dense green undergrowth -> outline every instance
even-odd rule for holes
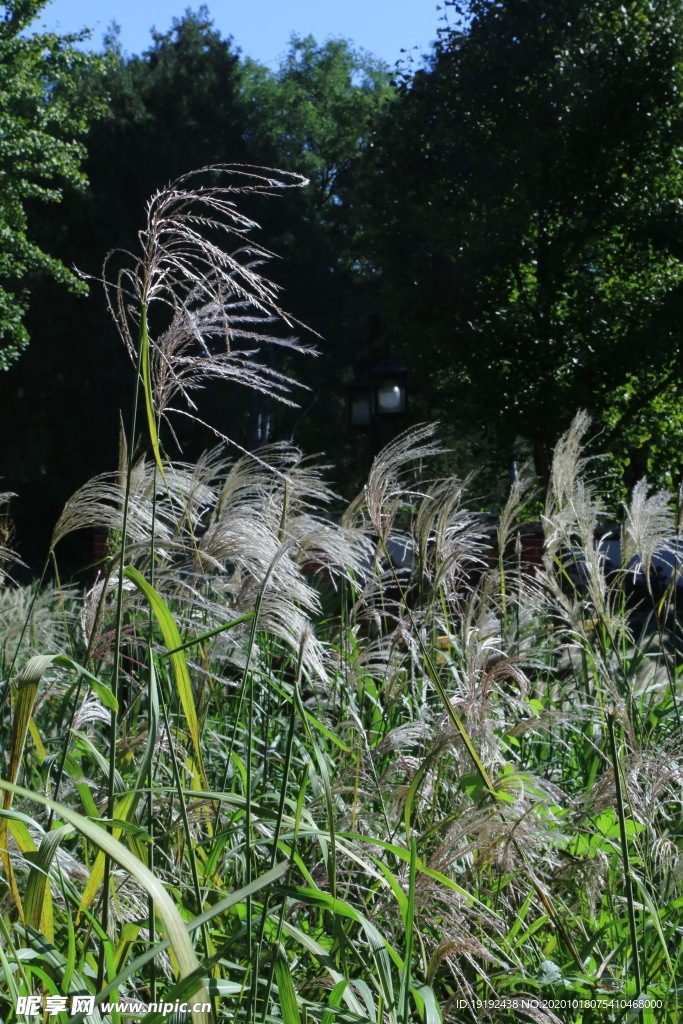
[[[467,486],[458,480],[430,480],[429,459],[439,450],[431,426],[408,431],[377,456],[364,491],[337,522],[324,471],[287,444],[236,457],[221,445],[194,465],[171,462],[163,453],[164,416],[208,375],[240,375],[253,386],[284,389],[286,382],[253,356],[259,325],[277,312],[274,294],[254,270],[223,255],[213,240],[220,218],[233,217],[232,192],[211,185],[154,199],[141,260],[114,281],[111,303],[136,365],[149,458],[133,449],[141,422],[132,422],[118,472],[91,480],[71,499],[55,529],[51,557],[57,565],[60,541],[74,529],[107,531],[109,552],[88,592],[60,583],[23,589],[6,582],[0,598],[3,670],[0,952],[0,1014],[5,1021],[37,1019],[15,1012],[19,997],[95,996],[92,1020],[121,1020],[110,1000],[210,1004],[172,1019],[260,1022],[563,1021],[679,1021],[682,979],[680,628],[676,604],[681,502],[638,485],[622,518],[619,564],[609,564],[594,539],[605,512],[588,480],[580,446],[588,424],[580,415],[556,451],[544,515],[543,558],[529,566],[516,525],[525,508],[525,483],[519,479],[495,528],[467,510]],[[157,304],[172,313],[160,335],[150,335]],[[654,582],[653,565],[677,564],[669,581]],[[47,1019],[79,1021],[70,1006]],[[273,181],[254,177],[245,187],[273,188]],[[210,346],[227,329],[228,345]],[[164,1014],[139,1014],[149,1024]]]

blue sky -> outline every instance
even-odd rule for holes
[[[401,49],[417,48],[412,52],[418,57],[428,52],[440,23],[436,0],[209,0],[207,5],[216,26],[223,35],[231,35],[244,54],[272,66],[286,49],[291,33],[312,34],[320,42],[331,36],[347,38],[393,65],[401,56]],[[93,30],[93,43],[99,48],[104,32],[114,19],[120,24],[123,49],[130,53],[139,53],[151,45],[150,28],[167,32],[174,17],[180,17],[186,8],[199,9],[199,0],[51,0],[33,26],[67,33],[87,27]]]

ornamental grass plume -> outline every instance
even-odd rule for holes
[[[439,444],[432,440],[436,430],[436,424],[421,424],[404,432],[382,450],[373,461],[364,491],[350,507],[345,517],[347,521],[353,519],[354,514],[363,506],[380,540],[386,540],[401,506],[410,498],[418,497],[418,493],[409,493],[406,481],[415,464],[439,454],[442,450]]]
[[[24,564],[11,546],[15,537],[14,523],[9,514],[0,512],[0,585],[11,578],[9,574],[9,567],[13,565],[23,566]],[[0,510],[15,496],[12,492],[0,493]]]
[[[312,353],[316,350],[288,334],[299,323],[283,311],[278,300],[279,287],[258,271],[274,254],[248,236],[259,224],[236,209],[235,201],[238,196],[273,195],[283,188],[305,186],[306,179],[294,173],[240,165],[210,165],[181,177],[152,197],[147,206],[147,227],[139,233],[140,253],[114,252],[107,257],[103,274],[108,304],[118,330],[139,373],[144,388],[151,441],[157,455],[159,422],[174,413],[199,419],[193,393],[211,380],[233,381],[270,395],[287,404],[295,404],[290,392],[296,381],[259,359],[266,345]],[[203,424],[227,441],[213,424]]]
[[[369,552],[369,542],[361,530],[336,526],[323,515],[333,495],[318,469],[289,445],[274,445],[261,450],[258,463],[248,455],[232,462],[222,447],[206,454],[194,465],[164,462],[164,478],[156,473],[153,461],[140,458],[133,468],[128,495],[126,560],[143,572],[148,568],[152,546],[154,551],[156,588],[173,598],[178,625],[189,633],[208,630],[227,619],[251,614],[259,606],[259,626],[297,650],[305,633],[309,634],[305,649],[305,668],[322,679],[326,677],[324,649],[310,633],[310,619],[320,613],[320,597],[314,585],[317,574],[334,583],[343,579],[354,590]],[[125,485],[117,475],[101,475],[84,484],[68,501],[54,533],[52,546],[73,531],[87,527],[109,531],[113,545],[122,539]],[[113,550],[103,577],[87,595],[82,618],[85,642],[92,654],[105,658],[116,638],[111,629],[112,602],[116,601],[118,553]],[[241,644],[248,630],[246,625],[212,641],[213,655],[241,664]],[[125,608],[131,610],[141,599],[127,581],[124,585]],[[124,630],[123,641],[135,645],[137,641]]]
[[[665,557],[673,555],[676,550],[676,518],[672,505],[672,496],[666,489],[650,494],[651,489],[646,479],[641,479],[633,488],[630,504],[625,505],[625,519],[622,531],[621,554],[621,565],[624,570],[633,573],[634,579],[640,571],[644,576],[651,594],[653,560],[657,555]]]

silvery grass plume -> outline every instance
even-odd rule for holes
[[[643,478],[634,486],[629,504],[625,506],[625,518],[621,540],[621,566],[627,572],[632,572],[634,579],[638,573],[642,572],[646,579],[648,588],[652,595],[652,578],[653,559],[657,556],[667,557],[673,556],[677,549],[676,538],[677,528],[676,517],[672,504],[672,496],[666,489],[651,494],[647,480]]]
[[[342,515],[342,526],[364,532],[373,549],[372,555],[366,559],[362,574],[363,589],[351,614],[352,621],[357,617],[374,622],[374,628],[380,628],[382,619],[392,620],[401,628],[405,589],[410,587],[416,552],[415,543],[410,533],[408,518],[415,503],[424,497],[424,490],[416,481],[416,473],[423,461],[442,452],[441,446],[432,439],[436,430],[436,424],[422,424],[401,434],[386,446],[374,459],[364,488]]]
[[[343,578],[352,586],[361,569],[366,543],[362,531],[332,524],[323,513],[335,495],[322,478],[322,469],[305,460],[297,449],[287,444],[277,444],[261,450],[259,457],[265,466],[276,472],[269,472],[249,458],[239,459],[231,468],[221,489],[208,526],[197,546],[198,561],[218,567],[226,575],[225,590],[239,611],[254,607],[260,594],[259,620],[263,626],[294,648],[298,648],[304,635],[308,636],[304,649],[304,661],[308,671],[321,679],[326,679],[322,644],[312,635],[309,619],[320,611],[320,599],[313,583],[320,577],[333,583]]]
[[[330,504],[338,497],[324,479],[323,474],[328,467],[317,464],[287,442],[270,445],[259,451],[259,459],[274,472],[268,474],[248,456],[234,462],[227,474],[208,529],[200,546],[200,553],[210,554],[212,545],[219,542],[221,520],[229,509],[234,513],[238,510],[261,509],[281,543],[290,542],[291,555],[306,575],[322,575],[332,581],[360,574],[368,548],[363,531],[334,524],[327,514]]]
[[[224,164],[210,166],[183,176],[152,197],[147,206],[147,227],[139,233],[141,253],[111,253],[105,263],[104,278],[108,304],[121,336],[143,379],[157,422],[173,412],[197,418],[197,408],[191,393],[213,379],[238,382],[294,405],[289,393],[295,381],[259,360],[263,347],[273,345],[310,352],[315,351],[274,329],[278,321],[289,330],[297,323],[284,312],[277,301],[279,288],[256,269],[273,255],[248,237],[258,223],[236,210],[235,198],[246,195],[273,195],[283,188],[304,186],[307,180],[295,173],[245,166]],[[113,257],[125,264],[112,277]],[[223,245],[237,245],[230,253]],[[216,184],[227,177],[228,184]]]
[[[595,538],[599,522],[604,515],[604,509],[593,485],[584,476],[590,460],[583,455],[585,437],[590,425],[588,414],[581,410],[575,417],[568,431],[558,442],[555,449],[543,520],[545,538],[543,583],[554,593],[558,609],[572,632],[583,636],[586,615],[580,588],[584,587],[591,607],[613,636],[620,632],[629,634],[618,594],[609,588],[605,570],[605,555],[596,547]],[[580,587],[568,590],[566,582],[578,578]]]
[[[586,468],[588,461],[584,454],[584,439],[590,426],[591,419],[585,410],[580,410],[574,418],[569,429],[558,441],[554,450],[549,485],[547,494],[545,515],[547,520],[552,521],[553,514],[561,511],[572,504],[576,483]]]
[[[646,479],[634,486],[631,502],[623,506],[625,514],[621,535],[620,567],[607,576],[605,549],[596,543],[599,519],[603,510],[592,485],[583,478],[588,463],[582,454],[584,437],[590,421],[581,412],[556,448],[544,519],[545,538],[545,570],[538,579],[552,598],[555,610],[566,624],[567,654],[571,662],[572,648],[579,654],[589,648],[596,670],[591,678],[621,708],[624,690],[631,686],[620,666],[618,638],[632,648],[634,620],[627,617],[634,609],[627,603],[628,587],[641,573],[653,598],[653,569],[658,557],[673,564],[679,544],[678,526],[671,495],[666,490],[651,494]],[[594,643],[591,634],[597,622],[610,639],[606,646]],[[670,587],[676,584],[674,571]]]
[[[621,572],[610,581],[606,578],[604,554],[595,542],[597,527],[604,510],[593,486],[584,478],[588,461],[583,455],[583,441],[591,420],[582,412],[575,417],[569,431],[556,445],[544,517],[547,581],[558,576],[555,567],[560,566],[560,573],[573,570],[584,587],[591,606],[614,636],[619,631],[629,636],[622,608],[624,578],[632,574],[634,581],[641,572],[652,595],[652,572],[657,556],[673,563],[681,534],[680,501],[676,513],[672,495],[665,490],[652,493],[646,479],[641,479],[633,489],[630,503],[623,505],[625,516],[621,534]],[[570,606],[565,594],[562,603],[567,611]]]
[[[335,495],[322,478],[322,471],[289,445],[281,444],[262,449],[257,463],[249,455],[232,462],[222,447],[206,453],[193,465],[168,461],[162,478],[153,462],[143,458],[135,463],[130,478],[126,558],[143,572],[154,549],[156,588],[173,601],[178,623],[190,635],[205,632],[259,608],[259,626],[297,650],[306,632],[305,663],[307,671],[325,679],[324,646],[311,635],[310,619],[319,612],[320,602],[314,583],[321,576],[333,583],[344,578],[354,587],[369,549],[364,532],[335,525],[326,518],[325,510]],[[121,474],[104,474],[88,482],[70,498],[54,532],[53,545],[74,530],[89,526],[108,531],[114,548],[121,540],[126,482]],[[81,619],[87,647],[102,658],[115,640],[111,627],[116,591],[118,552],[112,550],[107,579],[102,578],[89,594]],[[239,666],[242,644],[250,627],[246,624],[214,638],[212,653]],[[129,608],[140,600],[133,587],[125,583],[125,600]]]
[[[485,569],[486,535],[478,518],[464,506],[467,489],[471,481],[470,476],[464,480],[450,478],[436,482],[427,488],[414,520],[413,532],[419,557],[421,572],[428,589],[434,592],[442,591],[449,603],[460,603],[471,590],[470,574],[476,569]]]
[[[11,547],[15,537],[14,524],[8,513],[0,511],[0,585],[11,579],[8,569],[12,565],[24,565],[19,556]],[[0,510],[9,503],[12,498],[16,496],[13,492],[2,492],[0,496]]]
[[[58,588],[53,584],[45,586],[36,595],[36,583],[28,586],[12,587],[0,587],[0,634],[2,638],[2,655],[5,666],[14,662],[16,671],[32,655],[46,651],[57,651],[68,650],[71,632],[78,613],[78,588],[69,586]]]
[[[345,513],[344,522],[350,526],[366,514],[379,538],[386,541],[400,508],[411,499],[422,496],[420,492],[412,491],[407,484],[407,477],[414,472],[415,464],[441,453],[444,449],[432,439],[436,431],[436,424],[421,424],[402,433],[382,450],[373,461],[365,488]]]
[[[51,543],[52,550],[69,534],[80,529],[93,527],[106,531],[118,531],[122,530],[125,486],[117,472],[100,474],[88,481],[69,498],[54,528]],[[152,475],[146,460],[142,459],[132,469],[128,502],[127,538],[132,545],[147,546],[153,535],[162,543],[170,539],[173,527],[161,503],[155,509],[149,484]]]

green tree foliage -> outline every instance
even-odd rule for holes
[[[308,279],[316,266],[327,278],[357,276],[353,240],[359,229],[353,210],[361,185],[356,170],[379,115],[393,95],[387,66],[362,50],[356,50],[346,40],[330,40],[320,45],[311,37],[292,37],[289,49],[274,72],[250,60],[245,61],[241,92],[247,144],[252,154],[260,162],[298,171],[310,179],[309,187],[287,197],[289,205],[282,209],[280,234],[290,268],[288,287],[296,287],[296,278],[302,279],[302,292],[311,291]],[[326,334],[328,325],[339,324],[341,311],[329,309],[329,294],[313,311],[316,329]]]
[[[449,4],[456,21],[442,31],[427,66],[403,82],[398,107],[385,127],[371,176],[370,217],[375,210],[374,252],[384,272],[384,307],[407,346],[418,337],[455,419],[462,410],[484,428],[494,425],[500,440],[521,435],[532,444],[538,470],[546,472],[549,449],[579,407],[587,407],[608,426],[612,450],[628,459],[627,448],[642,441],[651,401],[668,401],[681,381],[679,308],[683,278],[681,239],[681,119],[683,48],[683,10],[677,0],[557,0],[473,0],[468,4]],[[670,417],[669,454],[681,441],[681,421]]]
[[[59,202],[64,186],[84,186],[85,179],[81,166],[85,151],[80,140],[98,106],[96,95],[85,84],[84,76],[99,60],[78,50],[74,44],[83,40],[83,35],[61,36],[50,33],[27,33],[31,23],[45,5],[45,0],[10,0],[0,6],[0,369],[6,369],[26,346],[29,336],[24,320],[29,303],[31,278],[38,273],[46,274],[75,291],[83,287],[65,265],[34,242],[26,206],[34,201]]]
[[[183,18],[174,20],[168,33],[152,32],[152,46],[140,56],[125,57],[120,48],[115,26],[106,39],[111,61],[107,79],[108,113],[94,131],[89,147],[88,171],[92,182],[89,197],[91,212],[97,208],[102,234],[114,227],[113,243],[129,244],[149,196],[186,171],[211,163],[240,162],[247,158],[237,104],[241,62],[230,38],[223,38],[213,25],[205,6],[194,12],[188,10]]]
[[[147,53],[129,58],[120,51],[115,30],[108,35],[106,59],[87,76],[83,87],[106,95],[106,110],[89,132],[83,169],[88,181],[87,189],[66,188],[60,206],[32,208],[35,244],[58,255],[62,262],[98,279],[106,253],[115,248],[137,249],[137,233],[149,196],[177,176],[203,163],[247,160],[237,110],[239,59],[231,44],[216,32],[204,10],[175,22],[168,33],[154,35]],[[105,306],[97,280],[91,281],[87,298],[65,294],[51,280],[41,280],[34,289],[36,298],[26,320],[33,341],[18,364],[0,377],[0,428],[18,438],[3,460],[4,487],[19,494],[13,506],[19,533],[17,542],[33,566],[42,564],[51,522],[55,522],[69,493],[90,475],[117,465],[119,409],[127,418],[130,399],[130,367]],[[76,550],[72,565],[86,565],[90,551]]]
[[[107,92],[107,112],[91,129],[84,169],[90,183],[85,193],[69,190],[59,208],[41,210],[35,226],[37,244],[57,253],[63,262],[97,278],[105,255],[112,248],[134,249],[147,197],[178,175],[205,164],[244,162],[304,171],[312,184],[270,203],[253,202],[245,207],[264,227],[257,237],[282,258],[273,265],[273,275],[285,291],[283,300],[296,318],[319,332],[325,359],[300,361],[288,368],[312,388],[298,396],[305,406],[273,424],[272,437],[292,433],[312,450],[336,451],[343,423],[342,349],[347,339],[359,341],[347,322],[353,317],[357,275],[350,253],[353,195],[359,184],[351,169],[365,145],[373,115],[390,91],[386,71],[346,43],[295,39],[280,68],[272,72],[250,61],[242,61],[231,39],[220,37],[205,8],[175,21],[169,33],[153,33],[152,45],[143,55],[128,57],[120,50],[115,29],[109,34],[106,67],[93,74],[92,88]],[[58,515],[64,500],[86,477],[116,463],[118,409],[127,407],[130,371],[95,282],[86,301],[63,295],[49,282],[41,285],[39,308],[29,324],[34,341],[20,364],[1,381],[0,428],[20,425],[21,442],[5,456],[4,485],[20,493],[21,550],[37,563],[43,534]],[[197,394],[203,418],[249,447],[254,441],[252,398],[236,385],[232,394],[211,387]],[[188,459],[216,438],[194,426],[179,424],[179,440]],[[45,476],[54,482],[48,499],[45,494]]]
[[[329,40],[319,45],[314,38],[293,36],[288,50],[274,71],[247,59],[244,64],[242,94],[246,140],[254,161],[304,173],[311,181],[307,188],[290,192],[280,200],[276,209],[268,209],[267,243],[284,258],[276,274],[286,292],[288,308],[321,336],[320,348],[324,358],[299,368],[312,392],[304,402],[304,414],[290,416],[282,428],[305,447],[334,453],[336,463],[344,461],[345,411],[342,378],[348,375],[348,367],[366,347],[368,305],[364,270],[358,260],[358,238],[361,227],[355,215],[364,184],[356,171],[370,142],[379,113],[394,99],[388,69],[382,62],[344,40]]]
[[[293,35],[289,49],[274,72],[251,60],[245,60],[242,92],[245,103],[248,139],[254,146],[283,164],[294,165],[311,180],[315,206],[335,208],[342,204],[344,191],[350,187],[349,178],[356,159],[371,134],[380,108],[391,93],[388,70],[384,64],[365,51],[354,49],[347,40],[332,39],[318,45],[312,36],[302,37]]]

